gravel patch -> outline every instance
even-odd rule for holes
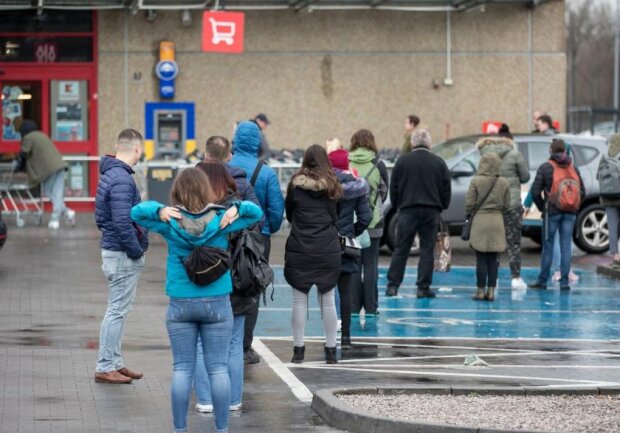
[[[338,398],[348,405],[360,411],[389,418],[410,421],[473,427],[522,431],[577,433],[607,433],[620,431],[620,396],[483,396],[477,395],[449,396],[418,394],[387,396],[383,395],[351,395],[339,394]]]

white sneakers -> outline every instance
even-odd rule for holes
[[[579,281],[579,276],[571,271],[570,270],[569,277],[569,282],[574,282],[572,283]],[[558,271],[557,271],[553,274],[552,279],[552,281],[560,281],[561,277],[561,273]]]
[[[516,277],[518,278],[513,278],[511,281],[511,288],[514,290],[522,290],[527,288],[527,284],[525,282],[521,277]]]
[[[208,404],[202,405],[204,404],[196,404],[196,408],[199,412],[204,413],[212,413],[213,411],[213,406]],[[242,407],[242,403],[238,403],[240,404],[230,405],[228,410],[233,411],[239,411]]]
[[[58,230],[60,226],[60,222],[56,220],[53,220],[48,223],[48,228],[54,230]]]
[[[75,226],[75,217],[76,213],[75,211],[71,209],[67,209],[66,213],[66,217],[67,223],[71,226]]]

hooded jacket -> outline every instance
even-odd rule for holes
[[[369,204],[372,216],[368,228],[370,236],[374,238],[380,238],[383,234],[384,221],[381,204],[387,199],[388,189],[381,191],[380,185],[382,180],[386,188],[389,184],[389,178],[386,166],[383,161],[378,160],[376,153],[366,148],[361,147],[349,153],[350,166],[358,171],[359,176],[367,180],[370,190],[368,197]],[[375,163],[378,167],[373,170]]]
[[[256,196],[265,215],[265,223],[262,229],[262,234],[269,236],[279,230],[282,224],[284,208],[284,199],[282,195],[278,178],[274,170],[269,165],[262,165],[255,184],[253,185]],[[228,166],[241,168],[246,174],[246,178],[249,182],[259,162],[258,154],[261,141],[261,132],[256,123],[249,121],[243,121],[237,127],[233,141],[233,156]]]
[[[465,205],[466,214],[471,214],[476,206],[480,206],[473,219],[470,237],[470,246],[475,250],[481,252],[503,252],[506,248],[506,243],[503,213],[510,208],[511,196],[509,182],[504,178],[500,176],[502,161],[497,153],[489,152],[482,156],[477,173],[472,179],[466,196]],[[484,197],[491,191],[487,198]]]
[[[311,179],[305,175],[301,174],[293,177],[286,198],[286,218],[291,224],[291,231],[286,243],[285,254],[284,276],[288,284],[297,290],[308,293],[312,286],[316,285],[320,293],[325,293],[335,288],[341,271],[341,260],[342,250],[340,244],[337,225],[338,217],[338,202],[329,198],[325,181]]]
[[[339,204],[339,210],[337,224],[339,234],[348,237],[356,237],[366,230],[371,219],[371,215],[370,208],[367,196],[370,190],[368,184],[365,179],[356,178],[350,173],[335,168],[334,170],[343,190],[343,196]],[[360,271],[360,265],[358,260],[343,255],[342,260],[342,272],[352,274]]]
[[[100,159],[99,167],[100,177],[96,194],[95,207],[95,218],[97,226],[102,234],[100,245],[102,249],[125,252],[129,258],[136,260],[140,258],[148,248],[148,231],[131,220],[131,210],[133,206],[141,202],[140,194],[133,177],[134,171],[129,165],[113,156],[105,156]]]
[[[154,201],[148,201],[137,205],[131,210],[131,217],[139,224],[162,235],[168,245],[166,281],[166,295],[175,298],[190,298],[222,296],[232,292],[232,283],[230,270],[217,280],[206,286],[198,286],[190,281],[182,262],[197,246],[204,246],[215,247],[228,250],[228,234],[237,231],[242,230],[258,222],[263,214],[260,207],[248,201],[237,202],[239,217],[234,222],[221,230],[220,223],[225,210],[219,206],[209,206],[199,213],[191,213],[180,208],[183,218],[179,220],[173,219],[168,223],[159,220],[159,211],[166,206]]]
[[[530,173],[527,165],[522,155],[519,151],[514,141],[506,137],[495,136],[481,138],[477,143],[476,146],[483,157],[486,153],[495,152],[501,159],[501,169],[500,173],[508,182],[510,186],[511,201],[510,208],[519,208],[522,206],[521,201],[521,185],[527,183],[530,178]]]
[[[546,207],[547,197],[552,187],[553,179],[553,173],[554,169],[550,162],[547,161],[538,168],[535,179],[532,185],[530,193],[534,202],[539,210],[550,215],[565,212],[558,209],[550,203]],[[566,167],[573,164],[572,160],[567,151],[562,153],[553,153],[549,159],[554,161],[561,167]],[[585,197],[585,187],[578,168],[575,166],[575,170],[579,178],[581,195],[582,202]]]
[[[608,157],[617,159],[620,158],[620,134],[614,134],[610,139],[608,153]],[[609,199],[600,197],[600,202],[603,206],[610,207],[620,207],[620,199]],[[601,159],[601,163],[604,161]]]
[[[38,185],[50,176],[60,170],[64,169],[65,166],[60,153],[50,138],[42,132],[37,129],[37,124],[30,120],[25,120],[20,129],[22,137],[20,152],[25,159],[25,168],[29,181],[31,185]]]

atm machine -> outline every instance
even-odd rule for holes
[[[145,103],[145,143],[144,155],[147,162],[147,187],[149,199],[155,200],[164,203],[168,203],[168,195],[177,172],[186,165],[186,157],[196,151],[195,128],[194,103],[182,102],[172,102],[156,103]]]

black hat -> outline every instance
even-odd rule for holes
[[[271,123],[268,118],[266,114],[262,113],[258,113],[260,114],[256,115],[255,120],[259,120],[267,124],[269,124]]]

